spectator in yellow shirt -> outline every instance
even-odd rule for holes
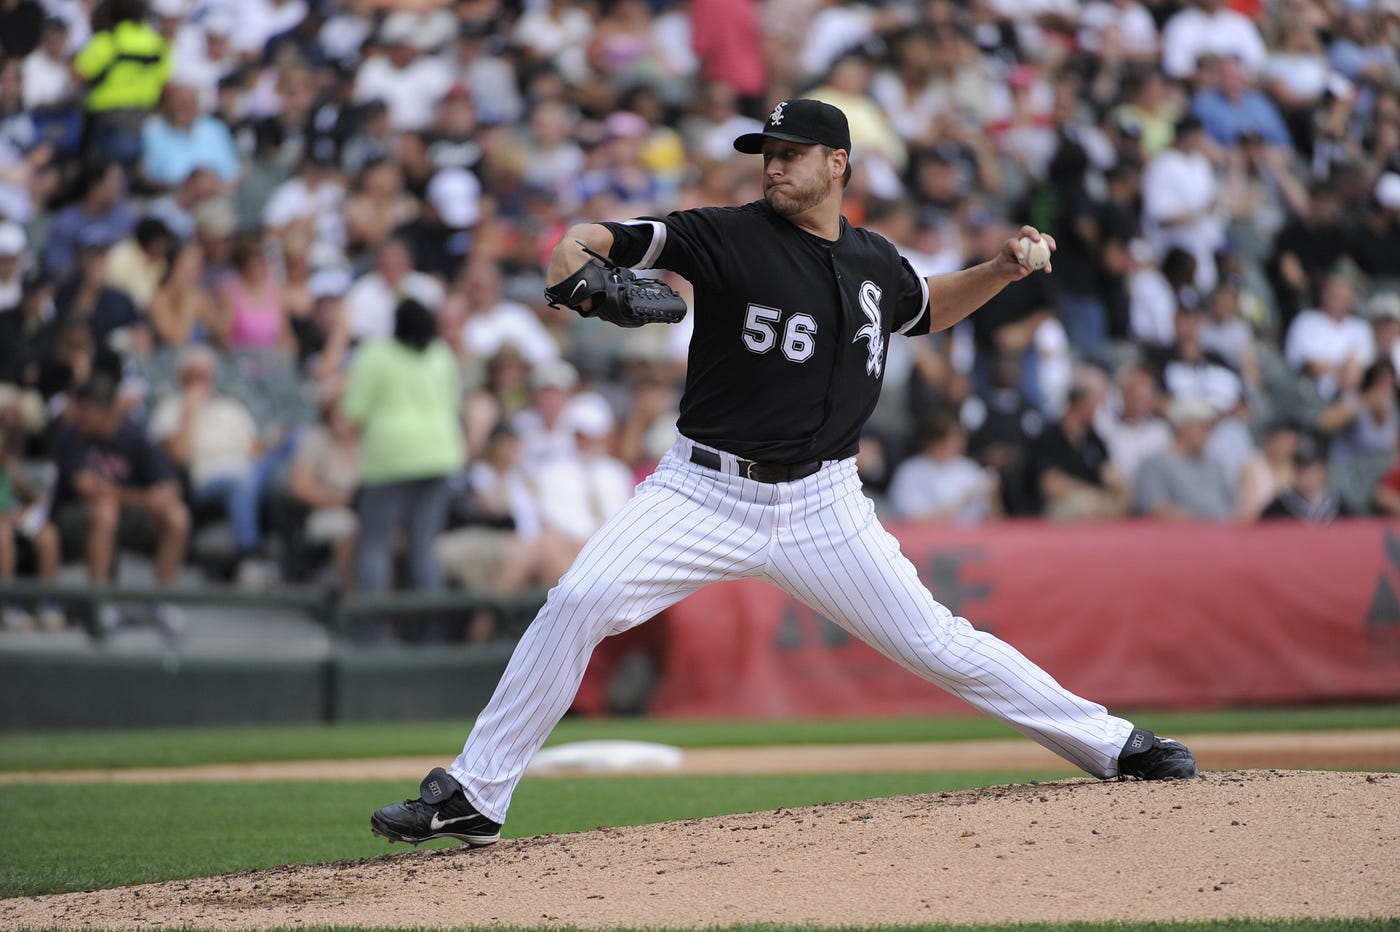
[[[74,59],[74,70],[84,80],[87,89],[86,106],[88,117],[85,138],[87,154],[117,161],[129,168],[141,155],[141,122],[157,104],[171,71],[172,57],[170,43],[145,21],[145,3],[141,0],[108,0],[105,11],[100,6],[94,18],[94,34]]]

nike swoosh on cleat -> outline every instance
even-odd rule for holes
[[[443,820],[440,818],[438,813],[434,813],[429,826],[431,830],[438,831],[450,825],[475,818],[477,816],[471,815]]]

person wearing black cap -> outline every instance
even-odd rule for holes
[[[27,270],[23,278],[20,304],[10,312],[0,314],[0,383],[9,383],[25,389],[37,389],[43,362],[52,355],[58,329],[58,322],[53,303],[53,282],[41,268],[34,267]]]
[[[570,706],[593,649],[602,638],[632,628],[710,582],[738,578],[765,578],[903,666],[991,713],[1095,776],[1131,775],[1151,779],[1194,776],[1191,752],[1070,693],[1013,648],[970,625],[933,599],[863,494],[855,459],[860,431],[875,405],[883,375],[887,339],[950,328],[1004,287],[1031,274],[1021,236],[1053,245],[1051,238],[1025,226],[982,265],[924,280],[887,240],[842,218],[841,203],[852,151],[845,114],[817,100],[793,99],[775,105],[761,132],[741,135],[734,147],[763,157],[763,199],[738,207],[680,210],[665,217],[572,226],[554,250],[546,277],[554,294],[590,260],[586,247],[624,267],[668,269],[687,278],[694,288],[694,328],[675,444],[634,496],[591,537],[522,638],[494,694],[454,763],[429,773],[417,798],[384,807],[370,817],[374,833],[408,843],[449,836],[477,846],[496,842],[514,790],[535,752]]]
[[[1260,520],[1291,520],[1309,523],[1328,523],[1346,514],[1339,495],[1329,487],[1328,463],[1319,445],[1310,437],[1301,442],[1294,456],[1294,471],[1292,483],[1277,496],[1262,512]]]

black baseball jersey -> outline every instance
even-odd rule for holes
[[[610,259],[633,268],[664,268],[684,276],[694,286],[693,334],[678,427],[689,438],[754,461],[783,464],[850,457],[856,452],[861,429],[876,404],[883,377],[886,340],[894,332],[911,335],[929,332],[928,286],[887,239],[841,220],[840,237],[832,242],[797,228],[761,200],[740,207],[685,210],[667,216],[604,224],[615,236]]]

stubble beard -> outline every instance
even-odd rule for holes
[[[829,188],[822,178],[816,178],[805,184],[788,183],[775,187],[765,187],[764,196],[774,211],[786,219],[804,213],[820,204],[828,196]]]

